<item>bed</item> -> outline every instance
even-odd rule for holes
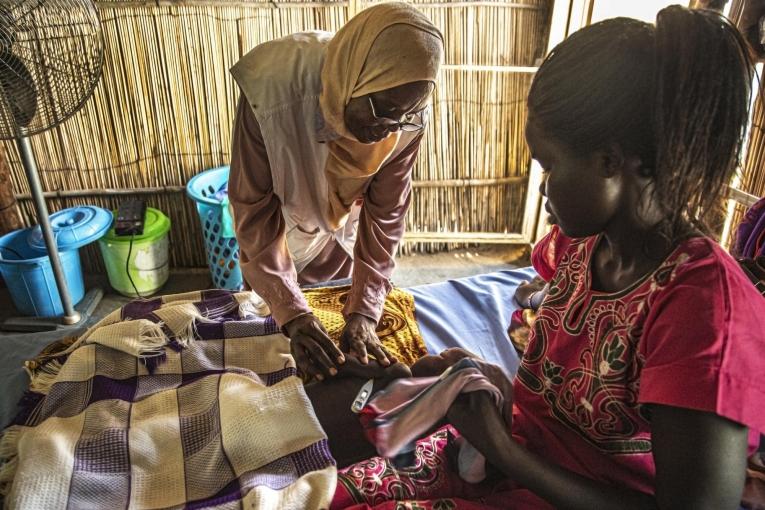
[[[394,500],[417,500],[415,508],[458,508],[468,510],[483,508],[506,508],[509,493],[516,508],[525,508],[525,497],[533,509],[535,499],[524,491],[498,485],[468,485],[451,470],[442,468],[449,462],[446,454],[453,430],[446,427],[416,442],[417,464],[405,473],[397,472],[385,459],[375,457],[340,470],[334,475],[334,462],[325,443],[320,440],[321,431],[311,430],[297,435],[307,443],[300,451],[280,457],[263,467],[263,473],[256,473],[250,483],[266,489],[260,492],[255,508],[305,508],[312,494],[324,494],[324,501],[331,499],[331,509],[366,510],[386,510],[394,508]],[[405,289],[414,297],[416,322],[428,353],[434,354],[453,347],[464,348],[503,368],[512,377],[518,368],[519,359],[506,333],[513,312],[517,307],[512,298],[519,283],[534,278],[535,272],[530,267],[496,272]],[[16,413],[16,404],[28,385],[28,378],[22,367],[25,360],[33,358],[45,346],[60,337],[60,333],[44,333],[11,337],[3,342],[4,354],[0,360],[0,383],[4,389],[0,415],[4,426]],[[79,477],[83,492],[98,493],[100,498],[110,495],[114,482],[113,473],[78,473],[76,467],[71,477],[73,486]],[[153,494],[166,495],[174,487],[182,487],[187,492],[194,489],[187,480],[156,480],[147,475],[142,484],[162,483],[153,488]],[[285,499],[273,499],[270,484],[286,484],[290,476],[298,482],[291,484],[293,505],[285,505]],[[214,506],[208,497],[202,505],[187,504],[190,508],[235,508],[222,500]],[[278,383],[291,375],[279,370],[267,376],[274,383]],[[299,466],[305,464],[304,472],[288,473],[282,469],[286,464]],[[274,322],[265,320],[266,333],[277,332]],[[164,463],[167,449],[155,449],[155,455]],[[148,501],[138,507],[165,507]],[[275,365],[281,369],[286,347]],[[209,472],[214,466],[200,465],[200,472]],[[299,407],[300,402],[294,401],[282,409]],[[276,422],[265,430],[282,430]],[[328,286],[342,285],[348,282],[328,282]],[[251,433],[244,442],[253,443]],[[63,492],[52,490],[47,494],[55,495]],[[111,506],[125,506],[115,500]],[[84,441],[75,439],[79,449]],[[232,487],[221,488],[221,495]],[[182,436],[183,422],[178,425]],[[136,481],[128,477],[128,485]],[[63,506],[51,503],[50,508]],[[99,475],[104,481],[99,485]]]
[[[81,339],[60,358],[61,342],[36,371],[30,394],[24,363],[62,335],[54,332],[7,337],[0,367],[0,384],[4,387],[0,418],[4,427],[17,417],[0,446],[15,452],[0,469],[0,485],[11,491],[7,498],[22,508],[87,506],[96,497],[100,505],[153,508],[183,505],[202,508],[233,508],[238,504],[255,508],[288,508],[325,507],[334,494],[343,494],[331,507],[348,509],[367,499],[339,489],[353,485],[353,474],[339,476],[322,430],[296,377],[287,339],[280,334],[272,317],[263,315],[262,301],[254,294],[212,290],[132,302],[102,318],[97,327],[71,333]],[[534,276],[531,268],[503,271],[404,289],[408,306],[406,331],[419,331],[417,356],[459,346],[501,366],[509,376],[515,373],[519,360],[505,333],[515,306],[512,297],[519,283]],[[343,289],[306,291],[338,297]],[[51,363],[56,364],[55,375],[44,375]],[[325,283],[332,288],[348,282]],[[161,336],[162,342],[152,346],[151,342]],[[444,462],[436,454],[430,461]],[[19,415],[18,400],[25,402]],[[317,497],[324,503],[308,504]],[[414,322],[410,312],[414,300]]]
[[[511,375],[515,373],[519,360],[515,351],[507,338],[506,330],[510,322],[510,315],[516,307],[512,297],[520,281],[531,279],[535,274],[532,268],[513,269],[407,288],[414,297],[417,323],[429,353],[435,354],[452,347],[462,347],[481,356],[485,360],[500,365]],[[0,385],[3,389],[3,396],[0,402],[0,423],[3,428],[10,422],[16,411],[17,403],[28,386],[28,378],[23,369],[24,361],[34,358],[41,349],[61,336],[61,332],[46,332],[11,336],[2,340],[3,355],[0,359]],[[328,282],[330,286],[346,283],[346,281]]]

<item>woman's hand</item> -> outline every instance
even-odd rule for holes
[[[338,347],[334,345],[320,321],[312,314],[304,314],[290,321],[283,326],[290,340],[291,352],[300,371],[309,376],[322,380],[326,377],[337,375],[336,363],[341,364],[345,362],[345,357]]]
[[[547,501],[557,508],[580,510],[613,509],[615,500],[619,502],[618,508],[627,510],[636,509],[657,509],[656,502],[653,496],[596,481],[563,468],[535,453],[531,452],[512,438],[507,425],[488,392],[476,391],[458,395],[447,414],[448,422],[457,429],[463,437],[481,453],[491,465],[498,469],[509,479],[513,480]],[[672,506],[671,508],[700,508],[700,506],[685,506]]]
[[[382,345],[376,333],[376,323],[372,319],[360,314],[352,313],[349,317],[347,321],[341,337],[341,344],[343,351],[352,353],[364,364],[368,364],[368,353],[371,353],[381,365],[386,366],[390,365],[395,360],[385,349]]]
[[[485,391],[475,391],[461,394],[454,400],[447,413],[447,420],[461,435],[486,457],[487,461],[506,475],[510,474],[511,469],[507,467],[508,463],[507,454],[511,447],[510,424],[505,422],[495,403],[489,393]]]

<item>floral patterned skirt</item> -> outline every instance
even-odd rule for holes
[[[487,480],[479,484],[470,484],[462,480],[453,467],[452,454],[450,446],[458,434],[451,426],[446,426],[427,437],[417,442],[411,467],[397,469],[386,459],[377,456],[338,471],[338,482],[331,510],[442,510],[515,509],[536,509],[545,508],[544,504],[529,492],[518,488],[508,481],[495,478]]]

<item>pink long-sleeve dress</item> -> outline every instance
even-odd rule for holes
[[[385,296],[391,289],[390,277],[395,266],[394,255],[405,228],[405,216],[411,200],[411,173],[423,135],[418,133],[405,148],[384,164],[376,174],[370,177],[366,190],[358,199],[361,203],[352,258],[342,244],[333,239],[298,273],[287,246],[287,226],[282,211],[282,204],[274,189],[274,178],[260,126],[247,102],[240,99],[234,128],[231,170],[229,181],[229,197],[233,208],[243,276],[247,284],[267,302],[276,321],[281,326],[310,310],[297,285],[352,277],[352,286],[343,314],[359,313],[377,321],[380,317]]]

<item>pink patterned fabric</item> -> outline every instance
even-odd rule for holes
[[[339,471],[337,488],[330,510],[537,510],[552,509],[549,505],[542,503],[528,491],[514,487],[510,483],[494,479],[477,484],[467,484],[450,468],[447,450],[457,432],[450,427],[445,427],[416,443],[414,466],[405,470],[396,470],[389,461],[379,456],[353,465]]]
[[[462,393],[477,391],[486,391],[492,396],[498,408],[502,409],[505,403],[505,396],[479,369],[477,364],[469,358],[465,358],[452,367],[449,371],[440,377],[408,378],[396,380],[370,400],[360,413],[360,419],[367,437],[376,447],[378,454],[388,458],[394,458],[411,442],[429,430],[445,416],[454,400]]]

